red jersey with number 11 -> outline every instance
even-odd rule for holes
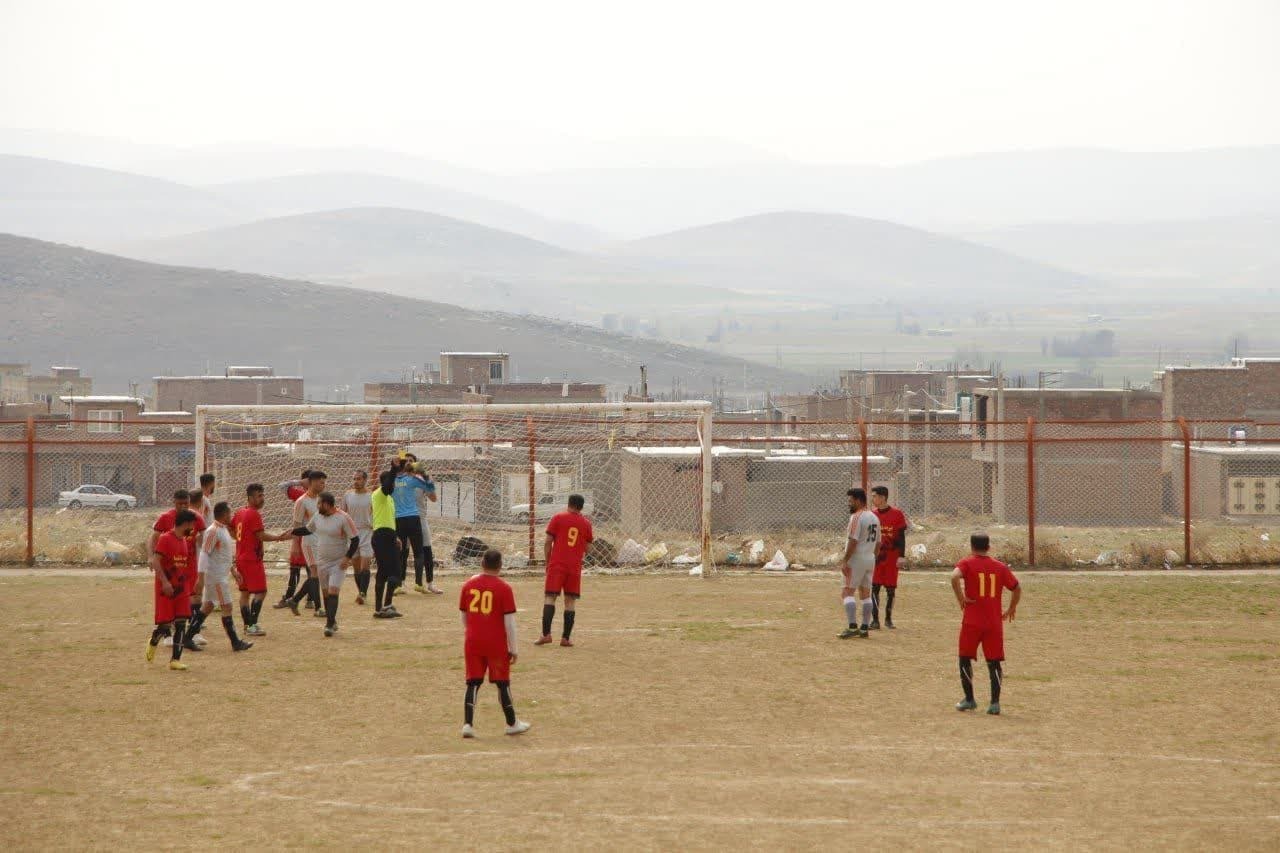
[[[552,517],[545,531],[554,539],[547,567],[556,567],[581,570],[588,546],[593,539],[593,530],[590,520],[581,512],[563,511]]]
[[[1002,617],[1002,597],[1005,589],[1012,590],[1018,586],[1018,580],[1006,564],[987,556],[972,555],[958,562],[956,567],[963,575],[964,595],[975,603],[964,605],[962,624],[985,627],[1000,626]]]
[[[465,583],[461,589],[459,608],[466,616],[465,650],[469,653],[483,655],[502,656],[508,654],[507,637],[504,616],[517,612],[513,589],[498,576],[481,573],[474,576]]]

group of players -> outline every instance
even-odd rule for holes
[[[841,639],[868,638],[870,630],[880,629],[879,598],[882,587],[886,593],[884,627],[894,629],[892,614],[898,582],[899,562],[905,552],[905,535],[910,525],[903,511],[890,505],[888,488],[879,485],[872,489],[872,506],[868,509],[866,492],[860,487],[847,490],[850,511],[845,552],[842,561],[842,599],[848,626],[838,635]],[[986,713],[999,716],[1004,657],[1003,621],[1014,621],[1022,592],[1017,579],[1007,565],[989,556],[990,540],[987,534],[977,533],[970,536],[970,555],[958,562],[951,576],[951,586],[963,615],[958,644],[959,667],[963,698],[955,707],[959,712],[977,709],[973,688],[973,664],[980,646],[989,671],[991,700]],[[1002,611],[1004,590],[1012,590],[1009,608]]]
[[[317,617],[325,618],[324,637],[338,633],[337,615],[347,568],[354,568],[358,604],[364,604],[370,588],[371,563],[376,563],[373,617],[386,619],[399,617],[392,600],[406,581],[409,556],[414,558],[416,591],[426,594],[443,594],[435,585],[428,508],[437,498],[434,483],[413,454],[401,453],[379,477],[377,487],[369,491],[367,472],[356,471],[351,487],[339,499],[326,490],[327,474],[307,469],[300,479],[281,484],[292,503],[291,529],[268,534],[261,513],[267,496],[261,483],[247,485],[244,505],[233,513],[228,502],[214,502],[215,476],[207,473],[200,476],[200,488],[175,492],[172,507],[156,519],[148,546],[154,580],[154,628],[146,647],[146,659],[151,662],[162,642],[172,647],[169,669],[184,672],[183,651],[200,652],[207,643],[200,629],[216,607],[233,651],[248,651],[254,644],[238,635],[233,614],[231,583],[235,582],[246,637],[266,636],[258,620],[268,591],[263,543],[291,540],[289,584],[276,609],[289,609],[297,617],[304,598]],[[517,658],[514,593],[501,576],[502,554],[490,548],[481,556],[482,571],[461,587],[459,605],[465,633],[466,691],[463,737],[472,738],[475,700],[486,675],[497,688],[510,735],[521,734],[531,726],[516,717],[510,693],[510,668]],[[541,634],[535,645],[549,645],[558,597],[565,594],[565,608],[560,646],[571,647],[584,558],[595,535],[581,495],[571,495],[566,509],[548,521],[544,547],[546,578]]]

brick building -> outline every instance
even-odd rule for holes
[[[410,404],[432,404],[439,405],[473,403],[522,404],[607,402],[606,385],[594,383],[511,383],[467,385],[436,383],[379,382],[365,383],[363,396],[365,404],[397,405]]]
[[[271,367],[228,367],[223,375],[189,376],[161,376],[152,378],[155,384],[154,402],[156,410],[194,412],[198,405],[230,405],[299,404],[305,402],[303,378],[298,376],[276,376]]]
[[[507,383],[510,379],[510,354],[498,352],[440,352],[440,380],[443,384],[454,385],[493,385]]]
[[[0,404],[20,406],[31,405],[33,412],[42,412],[48,414],[61,414],[67,412],[67,407],[60,398],[91,395],[93,391],[93,379],[81,375],[80,367],[52,366],[48,375],[32,375],[26,363],[6,363],[0,365]]]

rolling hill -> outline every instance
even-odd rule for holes
[[[780,212],[716,223],[616,245],[611,251],[617,256],[648,264],[671,275],[685,276],[712,287],[734,282],[739,287],[853,303],[867,298],[868,289],[873,300],[908,297],[961,302],[972,297],[1014,299],[1033,303],[1091,283],[1085,276],[1026,260],[996,249],[892,223],[835,214]]]
[[[0,233],[0,353],[37,364],[61,363],[68,358],[86,366],[102,391],[122,390],[127,382],[165,373],[204,372],[206,364],[265,363],[290,372],[301,367],[312,397],[323,398],[326,388],[400,377],[407,366],[435,360],[440,350],[499,349],[512,353],[513,371],[521,380],[563,379],[602,381],[621,388],[636,382],[640,364],[648,365],[654,388],[668,387],[678,377],[689,390],[711,389],[712,378],[746,376],[753,387],[804,388],[806,377],[672,343],[614,335],[596,329],[534,317],[485,312],[378,293],[240,273],[154,264]]]
[[[444,187],[379,174],[328,172],[217,184],[207,187],[207,191],[266,217],[278,217],[322,211],[361,207],[392,208],[421,211],[450,217],[532,238],[564,248],[585,249],[605,243],[607,237],[593,229],[568,222],[552,220],[516,206]]]
[[[252,214],[227,199],[184,185],[140,175],[23,156],[0,154],[0,230],[49,240],[101,246],[121,241],[147,239],[242,221]]]

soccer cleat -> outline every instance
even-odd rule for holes
[[[884,627],[888,629],[894,629],[896,627],[891,619],[886,619]]]
[[[854,628],[846,628],[836,636],[841,639],[856,638],[860,636],[858,629]]]
[[[299,607],[297,602],[290,600],[287,605],[290,610],[294,616],[299,616],[301,615]]]
[[[471,739],[476,737],[476,732],[471,724],[465,724],[462,728],[462,737],[465,739]]]
[[[237,652],[246,651],[252,648],[254,643],[241,640],[238,640],[232,644],[233,651]]]
[[[315,603],[308,598],[306,601],[305,608],[309,610],[315,609]]]
[[[413,588],[418,593],[426,594],[428,591],[427,587],[426,587],[421,584],[416,584]]]
[[[881,630],[881,625],[878,619],[876,619],[871,622],[869,626],[870,630]]]
[[[392,606],[387,606],[383,611],[387,614],[387,618],[399,618],[404,615],[401,613]]]
[[[442,595],[443,591],[437,588],[433,584],[429,584],[426,589],[429,593],[437,595]]]
[[[148,640],[145,658],[147,662],[152,662],[154,659],[156,651],[156,646],[152,644]]]
[[[974,710],[978,707],[975,701],[968,699],[964,699],[955,705],[956,711],[967,711]]]
[[[185,639],[183,643],[183,648],[188,651],[195,652],[202,652],[204,648],[196,644],[190,639]]]
[[[986,713],[990,715],[1000,715],[1001,711],[1000,706],[998,702],[992,702],[989,706]]]
[[[864,625],[859,630],[859,638],[869,638],[869,630],[868,626]]]
[[[550,634],[541,636],[537,641],[533,642],[535,646],[540,646],[550,644],[554,641]]]
[[[246,634],[258,637],[266,636],[266,631],[256,624],[246,626],[245,631]]]
[[[365,598],[363,594],[357,594],[355,601],[356,605],[365,605]]]
[[[272,609],[284,609],[292,607],[290,598],[283,598],[271,606],[274,608]]]
[[[562,637],[560,641],[560,647],[573,647],[573,642],[567,637]]]
[[[323,618],[327,615],[323,609],[324,608],[316,608],[312,615],[318,618]]]
[[[323,632],[325,637],[333,637],[334,635],[335,629],[331,626],[326,625]]]
[[[198,633],[191,638],[193,642],[203,647],[209,644],[207,640],[202,634]]]
[[[517,735],[525,733],[531,728],[531,724],[523,721],[517,720],[515,724],[506,727],[505,733],[508,735]]]
[[[186,664],[179,660],[171,660],[169,663],[168,668],[173,671],[186,671],[190,668]]]

